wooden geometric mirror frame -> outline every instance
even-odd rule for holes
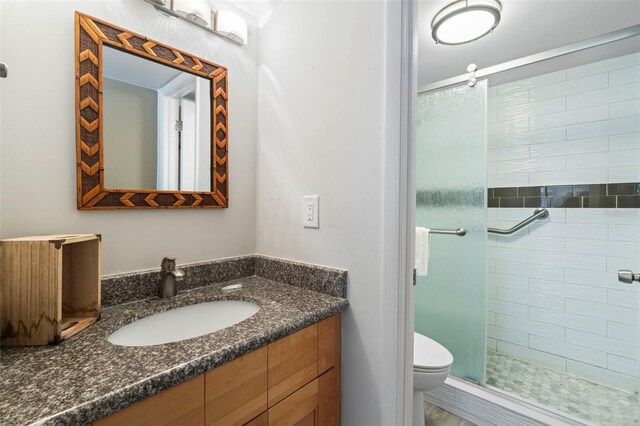
[[[227,69],[219,65],[76,11],[75,15],[76,139],[77,205],[80,210],[99,209],[193,208],[228,208],[228,182]],[[103,99],[102,52],[104,44],[196,75],[210,80],[211,104],[211,192],[126,189],[112,189],[104,187],[103,132]]]

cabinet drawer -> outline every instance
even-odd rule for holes
[[[319,387],[318,378],[300,389],[273,407],[268,410],[268,426],[311,426],[320,424],[318,421],[318,415]]]
[[[206,373],[206,425],[241,425],[249,421],[267,409],[267,348],[263,347]]]
[[[339,313],[338,313],[318,323],[318,375],[320,375],[334,366],[338,366],[341,362],[341,318]]]
[[[103,426],[112,425],[116,426],[125,425],[166,425],[187,426],[204,424],[204,375],[201,375],[145,399],[95,422],[93,424],[97,426]]]
[[[315,324],[272,343],[268,347],[268,404],[270,408],[292,393],[317,377],[318,337],[318,328]]]

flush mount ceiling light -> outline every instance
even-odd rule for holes
[[[501,15],[501,3],[497,0],[457,0],[441,9],[435,16],[431,24],[433,38],[438,44],[453,45],[464,44],[478,39],[488,34],[497,26],[500,21]]]

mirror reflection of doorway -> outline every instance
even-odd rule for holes
[[[158,164],[164,165],[158,168],[157,181],[157,189],[165,190],[208,191],[210,187],[209,174],[211,151],[210,143],[209,114],[210,110],[208,82],[189,74],[183,73],[158,90]]]
[[[180,190],[195,190],[196,184],[196,164],[198,152],[197,148],[196,119],[196,111],[195,94],[193,92],[179,100],[179,117],[180,125],[177,126],[179,147],[178,148],[178,186]],[[193,95],[194,99],[190,99],[189,95]]]
[[[111,172],[106,175],[106,186],[112,188],[138,188],[164,190],[211,191],[211,106],[210,81],[199,76],[141,58],[135,55],[106,46],[104,50],[104,133],[107,146],[105,150],[105,168]]]

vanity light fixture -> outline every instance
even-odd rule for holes
[[[240,44],[247,44],[247,23],[242,17],[232,12],[219,10],[213,14],[215,14],[214,21],[214,32],[232,40]]]
[[[210,26],[211,22],[211,9],[207,1],[203,0],[173,0],[172,9],[173,7],[174,12],[188,20],[206,27]]]
[[[152,4],[154,8],[166,16],[174,18],[180,18],[208,31],[228,39],[241,45],[246,45],[248,40],[248,26],[246,21],[239,15],[233,12],[217,10],[212,10],[206,0],[143,0],[146,2]]]
[[[433,38],[437,44],[452,45],[456,45],[468,43],[474,41],[483,37],[492,31],[500,23],[502,6],[499,0],[458,0],[449,4],[440,10],[435,16],[431,24]]]

